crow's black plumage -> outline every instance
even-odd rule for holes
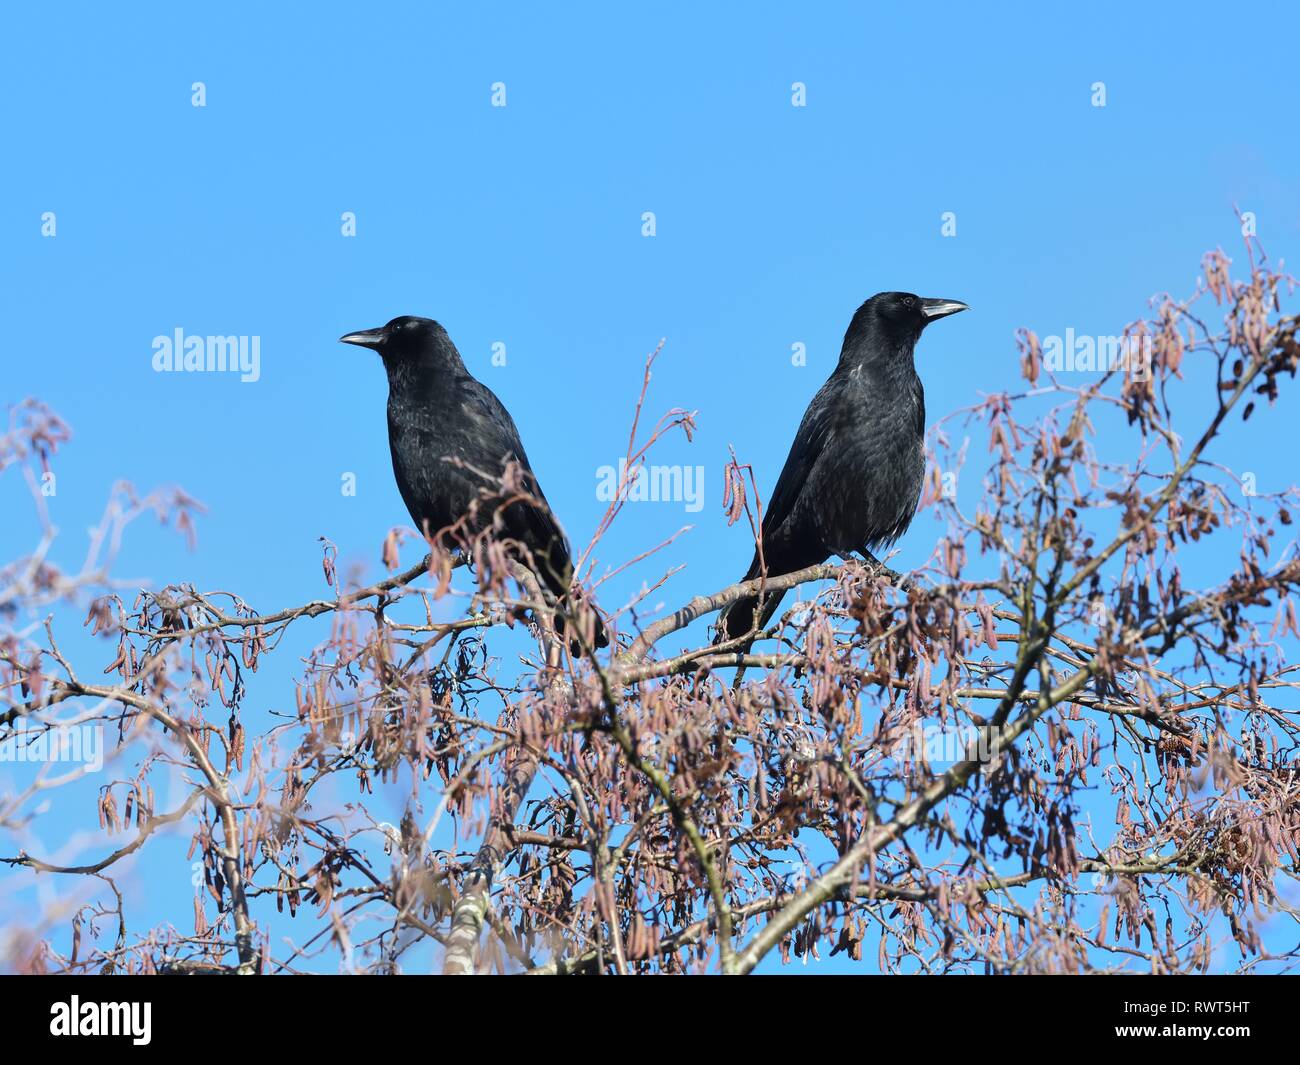
[[[914,346],[927,324],[968,307],[954,300],[924,299],[908,293],[890,292],[875,294],[858,308],[847,330],[838,366],[808,406],[762,520],[762,559],[757,551],[745,579],[757,578],[765,567],[770,578],[820,563],[830,556],[859,552],[872,559],[871,551],[891,544],[909,527],[918,503],[924,476],[924,394],[913,360]],[[736,639],[768,623],[783,595],[769,592],[760,612],[756,598],[738,600],[723,616],[719,638]]]
[[[381,355],[389,382],[387,415],[391,456],[398,488],[415,524],[427,536],[432,538],[468,516],[466,533],[476,534],[498,523],[500,538],[527,547],[535,573],[558,601],[568,599],[573,573],[569,546],[536,481],[513,419],[494,393],[470,374],[444,327],[429,319],[406,316],[393,319],[385,327],[347,334],[340,341],[373,349]],[[517,463],[523,478],[522,492],[536,503],[502,499],[501,478],[509,462]],[[604,628],[597,617],[595,635],[597,647],[609,644]],[[443,532],[443,546],[455,547],[450,535]]]

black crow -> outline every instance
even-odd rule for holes
[[[858,308],[848,328],[837,367],[808,406],[762,520],[762,557],[757,550],[745,580],[759,577],[765,565],[768,577],[780,576],[821,562],[831,555],[845,556],[855,551],[874,561],[872,551],[892,544],[909,526],[919,501],[925,470],[924,445],[925,418],[923,389],[912,359],[915,345],[928,323],[969,308],[957,300],[921,298],[909,293],[887,292],[874,295]],[[767,593],[761,612],[756,598],[740,599],[723,614],[719,639],[736,639],[768,624],[784,593]]]
[[[369,348],[381,355],[390,385],[387,412],[390,449],[397,486],[415,525],[428,537],[442,536],[441,545],[449,549],[457,546],[448,528],[468,516],[466,532],[473,536],[496,525],[500,537],[527,548],[533,571],[561,604],[569,597],[573,573],[569,546],[535,479],[515,423],[496,395],[469,373],[447,332],[437,321],[405,315],[392,320],[385,327],[347,334],[340,341]],[[506,464],[516,462],[523,478],[522,492],[536,502],[503,499],[501,480]],[[609,644],[603,625],[597,617],[595,635],[596,646]]]

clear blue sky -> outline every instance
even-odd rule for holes
[[[728,582],[748,564],[747,531],[724,526],[721,470],[731,443],[770,490],[805,404],[833,366],[852,309],[877,289],[904,289],[968,301],[973,311],[935,326],[918,349],[931,419],[1020,382],[1013,332],[1118,334],[1156,291],[1188,292],[1205,249],[1241,250],[1233,204],[1255,213],[1264,247],[1285,259],[1300,235],[1300,142],[1294,134],[1295,8],[1281,5],[914,5],[588,5],[577,10],[499,2],[474,15],[444,5],[125,7],[47,5],[0,14],[0,105],[9,153],[0,181],[5,402],[38,395],[70,421],[76,437],[58,461],[56,560],[73,565],[113,480],[181,485],[208,507],[193,554],[170,532],[139,526],[122,553],[121,574],[238,590],[265,610],[323,595],[317,538],[326,535],[376,576],[383,534],[408,520],[392,481],[384,424],[385,383],[377,358],[335,340],[403,313],[435,317],[447,327],[470,367],[512,410],[549,499],[575,541],[584,545],[601,514],[596,470],[621,456],[645,354],[666,337],[647,410],[698,409],[696,442],[670,441],[655,460],[706,467],[704,510],[687,514],[684,502],[634,504],[599,556],[615,565],[689,523],[696,527],[662,559],[687,568],[666,587],[665,604]],[[260,337],[260,380],[152,371],[153,337],[184,332]],[[1292,456],[1265,454],[1256,436],[1230,441],[1223,460],[1257,472],[1262,492],[1293,482]],[[37,532],[19,481],[5,481],[0,559],[30,552]],[[143,914],[187,920],[188,872],[149,871],[147,858],[134,875],[172,876],[181,907],[135,896]],[[941,528],[924,515],[901,545],[900,565],[922,564]],[[268,707],[288,703],[291,658],[255,693]],[[643,567],[610,588],[606,605],[619,603],[664,567]],[[357,236],[341,236],[341,214],[355,211]],[[57,237],[42,237],[42,213],[56,213]],[[957,236],[941,235],[942,213],[956,212]],[[806,84],[806,107],[791,106],[792,83]],[[507,107],[491,106],[494,82],[505,83]],[[205,83],[206,107],[192,107],[192,83]],[[357,474],[356,497],[339,492],[345,472]],[[807,366],[790,364],[794,343],[806,344]],[[641,236],[645,211],[656,214],[656,236]],[[490,364],[495,342],[505,344],[506,366]],[[1100,80],[1107,106],[1091,106]]]

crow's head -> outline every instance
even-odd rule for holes
[[[412,316],[401,316],[392,320],[382,327],[347,334],[340,338],[341,342],[369,348],[379,353],[389,367],[412,363],[431,363],[445,361],[454,357],[459,363],[459,357],[445,329],[435,320]]]
[[[871,297],[856,311],[845,343],[857,338],[872,337],[891,340],[901,345],[914,343],[928,324],[940,318],[968,309],[967,305],[959,301],[939,298],[925,298],[904,292],[882,292]]]

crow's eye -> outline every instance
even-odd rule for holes
[[[903,305],[906,307],[912,307],[915,302],[913,298],[909,296],[903,300]]]

